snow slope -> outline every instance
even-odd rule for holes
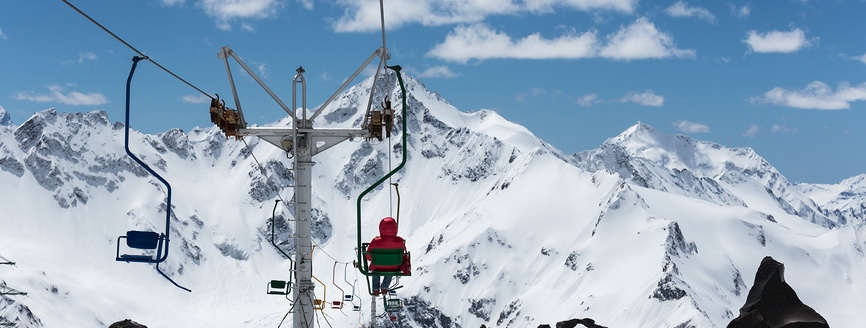
[[[399,183],[401,196],[400,231],[413,255],[413,276],[400,279],[405,307],[394,326],[413,327],[530,327],[577,317],[589,317],[607,327],[723,327],[739,313],[761,258],[770,255],[787,266],[786,278],[804,302],[822,314],[833,327],[863,327],[866,321],[855,313],[866,304],[866,278],[863,176],[832,185],[793,184],[753,151],[663,134],[640,122],[592,150],[567,156],[492,111],[461,112],[408,76],[408,165],[392,179]],[[264,295],[267,280],[289,278],[290,263],[270,244],[270,220],[275,199],[291,200],[293,174],[290,161],[279,149],[250,136],[245,143],[224,138],[214,126],[186,132],[176,129],[157,135],[131,134],[130,147],[172,184],[171,255],[160,267],[193,293],[174,287],[149,265],[115,262],[116,237],[131,229],[162,231],[165,215],[165,188],[127,157],[123,149],[123,127],[100,112],[60,114],[49,108],[19,125],[7,121],[0,108],[0,203],[6,214],[0,218],[0,253],[18,265],[0,268],[0,280],[28,296],[0,296],[0,315],[22,327],[103,326],[127,318],[152,327],[277,327],[292,304],[283,297]],[[320,281],[315,294],[329,302],[366,288],[364,278],[350,269],[357,238],[355,197],[401,160],[400,135],[385,142],[347,141],[316,156],[313,170],[314,274]],[[373,82],[388,86],[396,107],[400,96],[393,74],[388,81],[368,79],[349,89],[326,108],[317,127],[358,127]],[[361,239],[371,240],[380,217],[396,214],[396,199],[390,189],[379,188],[365,198]],[[362,311],[325,309],[316,326],[356,326],[369,321],[370,297],[355,298]],[[277,243],[287,252],[293,251],[291,209],[279,205],[276,214]],[[273,125],[291,124],[287,118]]]

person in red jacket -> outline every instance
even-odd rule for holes
[[[370,243],[367,249],[367,253],[372,249],[392,249],[399,248],[406,252],[405,241],[402,237],[397,236],[398,227],[396,221],[391,217],[385,217],[380,221],[379,228],[380,235],[374,238]],[[374,296],[380,293],[387,293],[391,282],[392,276],[385,276],[373,275],[372,286]],[[378,271],[399,271],[401,266],[388,266],[376,265],[370,262],[369,270],[373,272]],[[367,261],[372,260],[369,252],[366,256]]]

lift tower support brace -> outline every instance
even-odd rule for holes
[[[228,47],[223,47],[217,57],[224,61],[237,108],[235,114],[240,120],[234,120],[224,132],[233,131],[225,135],[240,138],[246,136],[255,136],[293,155],[293,168],[295,172],[294,192],[296,244],[295,265],[295,282],[292,286],[292,296],[295,301],[293,313],[293,328],[313,328],[315,319],[314,296],[314,287],[312,272],[312,253],[313,249],[311,237],[312,231],[311,213],[312,192],[311,194],[313,156],[346,140],[353,138],[369,138],[369,131],[361,128],[314,128],[311,121],[327,106],[322,106],[308,118],[306,103],[306,90],[303,68],[298,68],[292,83],[292,107],[290,108],[258,78],[252,70]],[[247,127],[243,116],[227,58],[233,58],[292,118],[292,127]],[[218,110],[211,109],[212,119],[221,120],[218,116],[233,110],[225,108],[222,104],[216,103]],[[302,107],[297,106],[297,86],[300,82],[302,89]],[[385,57],[388,52],[380,47],[370,58]],[[349,81],[347,81],[337,92],[341,91]],[[372,60],[368,59],[363,66],[367,65]],[[213,113],[219,113],[215,119]]]

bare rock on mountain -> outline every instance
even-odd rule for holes
[[[767,255],[762,261],[757,271],[754,284],[750,290],[745,304],[740,310],[740,315],[728,324],[727,328],[830,328],[825,319],[813,309],[800,301],[792,287],[784,281],[784,265]]]

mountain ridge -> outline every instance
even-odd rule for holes
[[[413,78],[406,76],[409,108],[408,166],[394,177],[403,196],[401,231],[414,258],[412,277],[403,278],[400,294],[406,305],[395,325],[418,327],[529,326],[588,316],[606,327],[724,327],[744,301],[747,281],[765,255],[771,254],[789,267],[788,279],[802,298],[835,325],[855,327],[865,322],[852,316],[863,284],[865,179],[858,175],[835,185],[792,184],[751,149],[730,148],[677,135],[665,135],[640,122],[593,149],[568,156],[490,110],[462,113]],[[275,199],[290,199],[293,174],[285,153],[255,138],[247,138],[246,145],[224,138],[216,127],[170,130],[153,136],[131,131],[130,148],[173,184],[172,253],[162,269],[195,292],[180,295],[148,266],[114,262],[114,238],[130,228],[159,231],[165,208],[163,187],[127,157],[122,148],[123,124],[110,122],[105,112],[59,114],[51,109],[37,113],[23,124],[0,129],[0,181],[7,187],[0,201],[11,213],[0,222],[8,229],[0,243],[0,253],[19,262],[17,269],[0,272],[9,285],[30,292],[27,299],[5,297],[0,315],[25,327],[55,326],[74,321],[87,326],[129,318],[153,326],[195,325],[265,327],[280,321],[290,302],[267,297],[262,289],[266,280],[285,276],[290,264],[270,245],[270,226],[276,224],[278,244],[287,252],[293,251],[291,209],[279,207],[273,224],[270,219]],[[327,284],[316,286],[317,297],[332,299],[336,288],[364,290],[362,278],[354,286],[339,282],[341,264],[347,282],[356,238],[354,198],[402,156],[400,142],[370,143],[356,140],[339,144],[317,156],[313,180],[314,269]],[[345,91],[323,113],[324,127],[355,126],[361,119],[373,82],[393,100],[401,99],[394,74],[378,80],[368,79]],[[362,239],[373,238],[377,219],[394,213],[390,190],[382,187],[365,198]],[[346,325],[370,317],[332,310],[333,323]],[[357,297],[366,312],[369,299]],[[289,125],[288,118],[268,125]],[[848,301],[838,305],[831,296]]]

